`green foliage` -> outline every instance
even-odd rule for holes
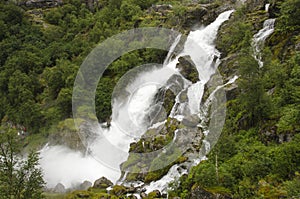
[[[251,44],[253,26],[261,19],[257,18],[258,13],[254,13],[246,5],[237,10],[232,19],[223,26],[216,42],[222,53],[230,59],[229,65],[223,67],[230,67],[229,75],[236,73],[240,75],[237,83],[239,88],[233,99],[227,102],[227,117],[223,132],[217,144],[209,155],[207,160],[194,167],[188,175],[181,178],[179,183],[173,185],[174,189],[169,195],[190,198],[190,193],[194,190],[189,187],[198,187],[213,194],[218,190],[226,190],[220,195],[229,195],[233,198],[299,198],[299,176],[300,158],[298,154],[300,149],[299,144],[299,101],[300,97],[299,92],[299,52],[295,50],[295,46],[299,41],[297,36],[298,30],[299,1],[295,0],[276,1],[276,6],[281,3],[274,34],[266,42],[266,46],[263,52],[263,58],[264,64],[263,68],[259,68],[256,60],[252,57]],[[290,136],[285,143],[278,144],[279,137]],[[218,156],[218,162],[215,161]]]
[[[11,129],[5,128],[1,128],[0,131],[0,198],[6,199],[7,198],[14,198],[25,199],[30,198],[35,199],[39,199],[44,198],[42,194],[44,185],[45,184],[42,176],[42,172],[39,166],[39,154],[34,152],[30,152],[25,160],[20,158],[20,141],[15,131]]]
[[[300,30],[300,1],[298,0],[286,0],[281,4],[280,9],[279,25],[280,30],[284,32]]]

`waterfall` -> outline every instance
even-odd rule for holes
[[[186,79],[184,83],[184,89],[187,89],[188,103],[181,103],[176,95],[176,103],[172,109],[171,116],[177,118],[182,118],[191,114],[200,114],[201,110],[200,106],[204,91],[204,86],[215,72],[219,62],[218,58],[220,54],[215,48],[214,42],[219,28],[222,23],[229,19],[230,15],[233,11],[226,11],[218,16],[216,20],[208,26],[195,31],[190,32],[185,43],[182,51],[173,59],[171,59],[173,53],[169,53],[163,65],[159,66],[148,67],[137,74],[135,78],[125,88],[122,95],[117,95],[113,100],[112,120],[110,128],[103,129],[103,132],[89,144],[89,154],[84,156],[79,152],[73,151],[63,146],[46,146],[41,151],[41,164],[48,187],[52,187],[61,182],[67,189],[86,180],[93,182],[97,179],[103,176],[116,183],[121,176],[121,172],[119,168],[120,164],[127,160],[129,153],[130,144],[139,140],[142,135],[148,128],[165,123],[167,121],[159,121],[155,124],[151,123],[147,119],[155,95],[161,87],[165,86],[169,78],[173,75],[179,73],[176,67],[179,58],[186,55],[190,56],[196,67],[198,72],[200,81],[192,83]],[[162,179],[145,186],[148,192],[155,189],[165,192],[167,185],[188,171],[175,164]],[[174,51],[181,38],[177,37],[169,51]],[[204,159],[206,156],[200,155],[194,160],[194,164]],[[207,140],[205,145],[208,150],[214,145]],[[128,76],[133,74],[125,74],[122,78]],[[207,130],[207,137],[210,133]],[[124,180],[127,174],[127,172],[123,178]]]
[[[169,63],[169,67],[173,68],[175,64],[180,56],[190,55],[197,68],[199,75],[200,81],[193,84],[188,87],[188,96],[189,102],[188,104],[191,114],[198,113],[200,112],[200,105],[204,91],[204,86],[209,80],[211,76],[215,73],[216,67],[211,67],[213,62],[219,63],[219,60],[215,61],[215,57],[219,57],[219,52],[215,49],[214,42],[217,35],[217,32],[221,24],[225,21],[229,19],[230,15],[233,11],[226,11],[218,16],[218,18],[212,23],[206,27],[199,30],[193,31],[189,34],[183,50],[176,58]],[[166,193],[169,183],[177,179],[182,175],[187,173],[187,169],[183,169],[178,165],[173,165],[165,176],[163,176],[160,180],[152,182],[148,185],[145,186],[147,194],[148,193],[154,190],[159,190]],[[177,95],[176,99],[176,103],[173,108],[171,116],[180,120],[185,116],[180,115],[184,113],[178,108],[181,105],[179,101]],[[206,159],[205,154],[199,156],[193,160],[192,166],[197,165],[200,161]],[[203,143],[207,153],[211,147],[209,141],[205,140]],[[233,83],[237,78],[236,76],[223,86]],[[208,135],[210,131],[206,130],[206,135]],[[177,106],[177,111],[173,109]],[[220,87],[216,88],[219,89]]]
[[[254,51],[253,55],[254,57],[257,61],[259,65],[259,67],[263,67],[263,64],[261,51],[263,47],[265,41],[274,31],[274,29],[275,19],[266,19],[268,20],[264,21],[263,27],[258,33],[254,35],[252,42],[252,44]]]
[[[268,12],[269,10],[270,4],[269,3],[265,5],[265,11]]]

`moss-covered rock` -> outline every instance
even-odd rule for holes
[[[105,189],[113,185],[113,183],[111,181],[104,177],[102,177],[98,179],[94,182],[93,188],[101,189]]]
[[[194,83],[198,81],[199,81],[199,75],[197,69],[190,56],[183,56],[178,59],[178,65],[177,63],[176,68],[178,68],[180,73],[187,79]]]
[[[128,193],[128,188],[124,186],[120,185],[116,185],[114,187],[113,185],[113,189],[110,191],[110,195],[111,194],[118,196],[121,196],[127,193]]]

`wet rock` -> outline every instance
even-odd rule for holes
[[[175,74],[173,75],[168,79],[167,84],[166,82],[168,88],[176,95],[184,88],[184,81],[182,77],[182,76]]]
[[[197,5],[191,5],[189,10],[187,11],[186,18],[184,20],[184,27],[187,28],[191,27],[198,23],[203,22],[203,19],[206,14],[207,16],[208,11],[207,9],[201,6]]]
[[[188,102],[188,98],[187,93],[188,90],[186,89],[180,93],[179,98],[179,102],[181,103]]]
[[[150,124],[151,125],[164,121],[170,113],[174,104],[175,104],[175,95],[171,90],[166,88],[167,87],[164,87],[160,88],[154,97],[154,100],[150,108],[148,109],[150,109],[146,118]]]
[[[226,94],[226,99],[229,100],[235,99],[238,95],[239,91],[238,86],[237,84],[232,84],[228,86],[227,85],[224,89]]]
[[[140,195],[142,199],[147,198],[147,194],[145,192],[141,192],[143,193],[140,193]]]
[[[101,178],[95,181],[93,187],[93,188],[104,189],[105,189],[113,185],[113,183],[111,181],[104,177],[101,177]]]
[[[145,121],[146,119],[150,125],[150,126],[159,122],[160,122],[164,121],[167,117],[167,114],[164,108],[163,109],[163,104],[161,103],[157,103],[159,104],[153,104],[149,109],[149,111],[145,117]]]
[[[58,183],[53,190],[54,193],[65,193],[66,191],[66,190],[64,185],[60,183]]]
[[[150,198],[160,198],[161,196],[161,194],[159,190],[155,190],[151,192],[148,194],[149,199]]]
[[[176,68],[178,68],[182,76],[189,80],[193,83],[199,81],[199,75],[197,69],[190,56],[183,56],[178,59],[178,65],[177,63]]]
[[[187,127],[193,128],[197,127],[197,126],[200,122],[200,120],[198,116],[196,115],[190,115],[186,116],[182,121],[182,124]]]

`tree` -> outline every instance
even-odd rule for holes
[[[17,132],[12,129],[6,128],[1,128],[0,131],[0,199],[6,199],[10,198],[19,199],[39,199],[43,198],[42,189],[45,183],[43,179],[42,172],[39,166],[38,159],[39,161],[39,154],[35,152],[30,152],[27,158],[25,159],[20,158],[20,139],[17,134]]]

